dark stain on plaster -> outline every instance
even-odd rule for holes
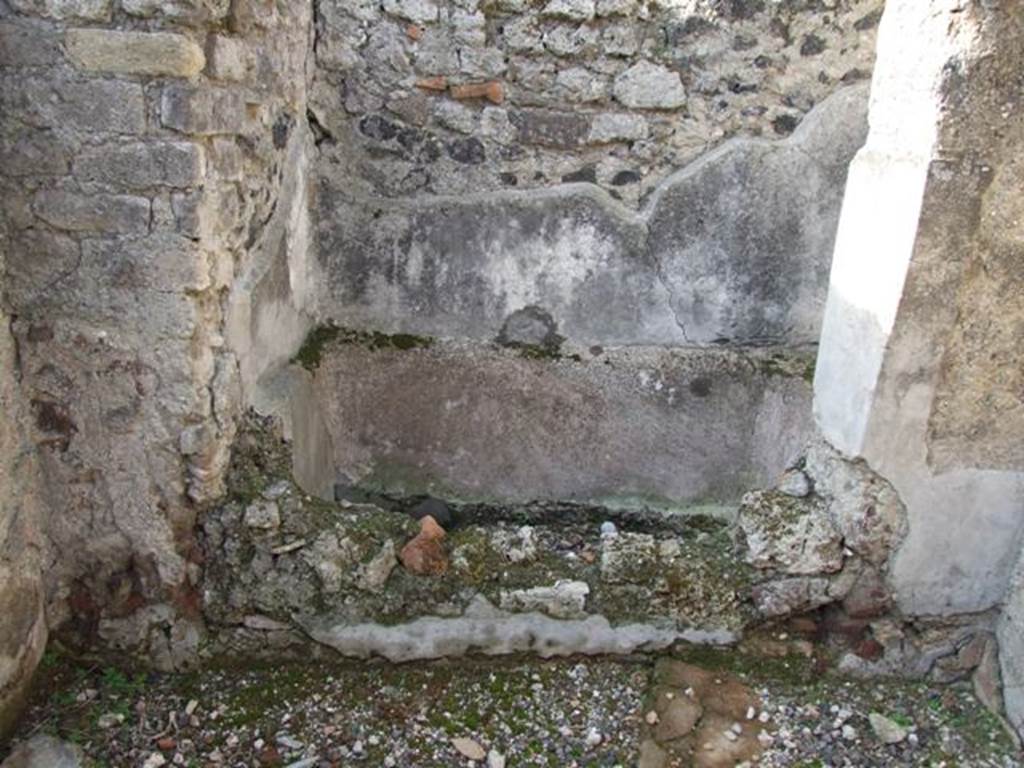
[[[49,400],[33,399],[31,405],[35,418],[37,427],[50,437],[44,440],[44,444],[53,445],[62,453],[67,450],[72,436],[78,432],[77,426],[71,416],[69,409],[63,404]]]
[[[499,345],[517,350],[526,357],[542,359],[561,358],[560,348],[565,339],[557,331],[557,325],[552,315],[541,307],[530,305],[514,312],[507,317],[496,340]]]
[[[272,128],[272,134],[273,144],[276,149],[282,149],[286,145],[292,127],[294,123],[292,116],[287,114],[281,114],[275,122]]]
[[[707,397],[711,392],[711,380],[707,377],[698,377],[690,381],[689,385],[689,389],[691,393],[698,397]]]

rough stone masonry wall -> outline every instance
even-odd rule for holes
[[[739,134],[775,138],[790,135],[806,113],[839,87],[869,78],[882,3],[877,0],[804,1],[706,0],[327,0],[318,4],[316,51],[318,73],[311,108],[321,127],[321,154],[346,175],[348,190],[361,196],[405,197],[415,193],[476,195],[498,189],[549,187],[564,182],[590,180],[633,207],[663,179],[729,137]]]
[[[232,285],[244,280],[274,242],[269,234],[280,214],[288,155],[304,144],[305,57],[309,48],[309,8],[304,4],[241,0],[78,0],[12,0],[0,3],[0,198],[4,233],[3,308],[13,333],[13,353],[3,357],[18,378],[31,422],[28,439],[40,462],[46,515],[43,552],[48,624],[99,635],[111,645],[145,649],[160,666],[171,667],[188,657],[198,641],[197,554],[192,531],[200,505],[219,495],[240,399],[239,356],[225,344],[225,316]],[[19,535],[5,508],[0,548]],[[8,448],[6,421],[3,460],[21,454]]]
[[[41,532],[42,512],[39,502],[37,465],[25,429],[26,410],[16,377],[16,351],[13,339],[7,329],[6,317],[0,312],[3,327],[0,331],[0,615],[3,619],[0,623],[0,737],[11,727],[24,699],[32,672],[42,655],[47,637],[41,569],[43,548]],[[0,223],[0,243],[5,231]],[[5,251],[0,246],[0,265]]]

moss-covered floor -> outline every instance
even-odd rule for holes
[[[47,731],[82,746],[89,766],[185,766],[632,766],[723,766],[740,764],[730,758],[717,762],[709,737],[713,714],[743,701],[732,725],[755,751],[747,764],[769,766],[938,766],[970,768],[1019,765],[1010,740],[999,721],[982,708],[966,688],[891,681],[857,682],[822,673],[819,652],[806,642],[773,639],[734,650],[680,647],[658,657],[577,658],[548,662],[519,658],[498,660],[476,659],[399,665],[328,660],[299,664],[211,668],[185,674],[159,674],[75,661],[51,650],[45,657],[33,703],[15,738]],[[657,697],[669,691],[680,697],[695,696],[705,713],[693,737],[655,744]],[[883,745],[867,720],[872,712],[886,716],[907,732],[900,744]],[[671,689],[680,671],[707,676],[709,690]],[[461,754],[452,739],[469,739],[487,755],[478,763]]]

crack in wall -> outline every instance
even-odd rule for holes
[[[648,256],[655,266],[655,274],[658,281],[667,294],[667,308],[672,315],[686,345],[697,346],[690,337],[684,320],[676,305],[677,298],[669,280],[661,258],[650,248],[649,243],[645,241]]]

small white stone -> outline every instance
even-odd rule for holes
[[[847,741],[854,741],[857,737],[857,733],[855,728],[849,725],[844,725],[842,728],[842,738]]]
[[[614,84],[614,96],[621,104],[633,109],[673,109],[683,106],[686,102],[686,91],[678,73],[648,61],[640,61],[619,75]]]
[[[261,496],[268,500],[275,501],[291,492],[292,488],[292,484],[286,480],[282,480],[272,484],[261,492]]]
[[[438,8],[434,0],[384,0],[383,7],[386,12],[415,23],[428,23],[436,21],[438,17]]]
[[[280,515],[278,507],[276,503],[272,501],[265,501],[263,502],[255,502],[247,507],[244,514],[244,522],[247,527],[266,530],[280,527]]]
[[[754,707],[748,707],[746,715],[746,720],[751,720],[755,719],[756,715],[756,711]]]
[[[802,471],[797,469],[792,469],[785,472],[779,482],[776,488],[782,493],[794,497],[805,497],[809,495],[812,489],[810,481],[806,474]]]
[[[908,737],[908,729],[891,719],[876,712],[869,713],[869,723],[877,738],[884,744],[898,744]]]
[[[117,713],[107,713],[100,715],[96,724],[102,729],[111,729],[123,723],[125,719],[124,715]]]
[[[594,18],[596,12],[594,0],[551,0],[544,9],[543,16],[563,18],[578,21],[588,21]]]
[[[599,745],[603,740],[602,734],[595,728],[590,728],[586,734],[585,743],[591,747]]]
[[[618,530],[614,523],[610,521],[606,521],[601,524],[600,531],[602,537],[614,537],[618,535]]]
[[[452,746],[462,755],[472,761],[476,762],[484,760],[486,756],[486,752],[480,744],[473,739],[464,737],[451,739]]]
[[[606,143],[618,141],[636,141],[648,137],[648,125],[646,120],[640,115],[618,113],[601,113],[593,116],[588,142],[593,143]]]
[[[435,107],[435,118],[444,126],[457,132],[469,134],[475,132],[477,117],[475,111],[458,102],[452,101],[438,101]]]
[[[487,762],[488,768],[505,768],[506,764],[506,759],[503,754],[492,748],[488,753],[487,758]]]
[[[635,11],[636,0],[597,0],[596,12],[600,16],[623,15],[627,15]]]
[[[480,130],[481,134],[503,144],[508,144],[514,142],[517,136],[517,130],[512,124],[507,110],[497,107],[485,107],[482,112]]]

